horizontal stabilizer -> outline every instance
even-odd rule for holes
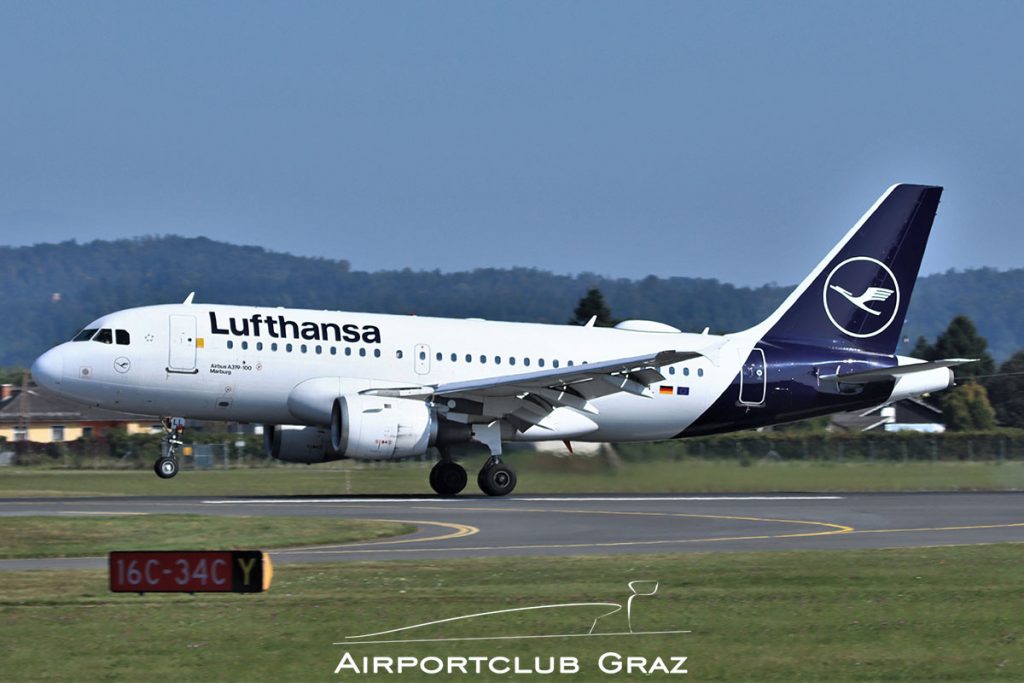
[[[888,368],[843,374],[823,375],[818,379],[837,381],[852,384],[867,384],[873,382],[892,380],[905,375],[937,369],[957,366],[977,361],[979,359],[945,359],[934,361],[917,363],[895,366]]]

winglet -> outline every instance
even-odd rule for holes
[[[195,294],[194,291],[189,294],[183,302],[183,304],[188,305],[192,305]]]

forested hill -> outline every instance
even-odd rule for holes
[[[79,328],[101,314],[133,306],[182,301],[190,291],[197,291],[196,301],[561,323],[570,318],[575,305],[590,287],[600,287],[616,318],[654,319],[691,331],[735,331],[759,321],[781,302],[791,287],[741,288],[709,279],[649,277],[641,280],[611,279],[588,273],[569,277],[531,269],[480,269],[456,273],[402,270],[371,273],[351,271],[348,262],[295,256],[197,238],[161,237],[79,244],[72,242],[0,249],[0,283],[4,296],[7,324],[0,326],[0,365],[28,365],[43,350],[70,337]],[[971,316],[998,361],[1024,346],[1024,269],[1005,271],[984,269],[937,274],[918,281],[904,334],[909,337],[908,352],[918,334],[934,338],[956,314]]]

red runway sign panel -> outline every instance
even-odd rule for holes
[[[269,557],[261,551],[116,551],[109,554],[110,589],[114,592],[259,592],[269,587],[272,572]]]

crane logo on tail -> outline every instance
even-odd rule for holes
[[[878,287],[868,287],[863,294],[859,296],[855,296],[850,292],[837,285],[830,285],[831,289],[836,291],[847,298],[854,305],[872,315],[880,315],[880,312],[866,306],[866,302],[873,301],[885,302],[894,292],[894,290]]]
[[[900,291],[899,284],[892,270],[882,262],[870,257],[859,256],[847,259],[835,266],[826,279],[823,289],[823,302],[826,314],[834,326],[846,335],[856,338],[867,338],[876,336],[888,328],[895,320],[900,302]]]

